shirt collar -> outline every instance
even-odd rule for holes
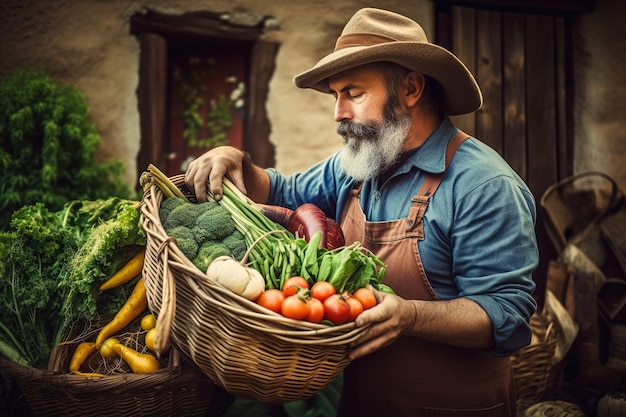
[[[449,141],[458,130],[452,123],[449,117],[445,117],[440,124],[426,140],[408,160],[406,166],[409,170],[411,165],[416,167],[423,171],[431,173],[442,173],[445,169],[445,157],[446,147]]]

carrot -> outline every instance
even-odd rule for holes
[[[118,287],[128,282],[141,273],[145,258],[146,249],[144,248],[135,255],[110,278],[100,286],[99,290],[104,291]]]
[[[159,362],[153,355],[140,353],[131,348],[118,343],[118,344],[113,345],[113,348],[118,355],[128,364],[133,372],[139,374],[157,371],[159,368]]]
[[[78,345],[75,350],[70,361],[69,367],[69,371],[73,373],[78,372],[83,363],[86,361],[89,356],[95,352],[96,348],[96,344],[92,342],[83,342]]]
[[[95,343],[98,349],[101,347],[104,341],[125,327],[147,308],[147,298],[144,280],[142,277],[138,281],[129,297],[112,320],[99,331]]]
[[[113,346],[116,344],[120,343],[119,339],[118,339],[114,337],[109,337],[111,338],[106,339],[100,347],[99,352],[102,357],[106,359],[110,358],[114,358],[118,356],[116,352],[114,351]]]

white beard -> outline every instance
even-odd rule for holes
[[[369,178],[373,178],[384,172],[397,162],[404,148],[404,144],[411,126],[411,118],[405,115],[398,116],[398,121],[384,124],[373,137],[355,136],[344,136],[345,144],[341,152],[341,167],[348,175],[358,181],[364,181]]]

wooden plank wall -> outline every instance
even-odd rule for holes
[[[547,188],[569,174],[568,118],[565,41],[566,37],[564,17],[549,15],[452,6],[449,19],[450,45],[442,45],[450,48],[468,67],[477,79],[484,96],[484,106],[475,114],[452,117],[458,127],[489,145],[502,155],[529,186],[535,197],[538,207],[537,234],[541,259],[535,277],[538,287],[537,293],[541,302],[547,266],[557,255],[543,225],[543,215],[539,207],[539,201]]]
[[[502,154],[523,179],[527,181],[538,197],[563,174],[561,167],[565,162],[558,157],[564,155],[565,117],[565,60],[562,45],[564,27],[563,18],[546,15],[537,15],[457,7],[452,7],[452,50],[468,67],[476,77],[481,87],[484,98],[483,107],[475,114],[454,117],[454,121],[461,129],[473,134]]]

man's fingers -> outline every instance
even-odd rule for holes
[[[353,360],[368,355],[390,344],[396,338],[383,334],[379,335],[375,335],[371,326],[361,338],[356,341],[351,347],[351,349],[348,353],[349,360]]]
[[[194,160],[190,163],[185,176],[185,180],[188,186],[194,190],[198,202],[203,202],[207,201],[207,180],[209,183],[208,190],[216,200],[220,200],[223,194],[222,187],[223,183],[223,179],[227,174],[236,187],[246,194],[243,176],[242,161],[243,154],[239,151],[226,147],[214,149]]]
[[[185,174],[185,182],[187,186],[193,189],[195,195],[198,202],[203,202],[207,201],[206,192],[206,181],[203,180],[203,176],[197,173],[199,169],[196,164],[192,162],[189,166]]]
[[[223,178],[226,173],[223,169],[215,168],[209,174],[208,178],[210,185],[210,191],[213,196],[216,200],[221,200],[223,192],[222,191],[222,186]]]
[[[247,191],[245,185],[245,183],[243,177],[243,171],[240,169],[236,169],[238,170],[234,170],[229,173],[229,178],[234,185],[245,195],[247,195]]]

